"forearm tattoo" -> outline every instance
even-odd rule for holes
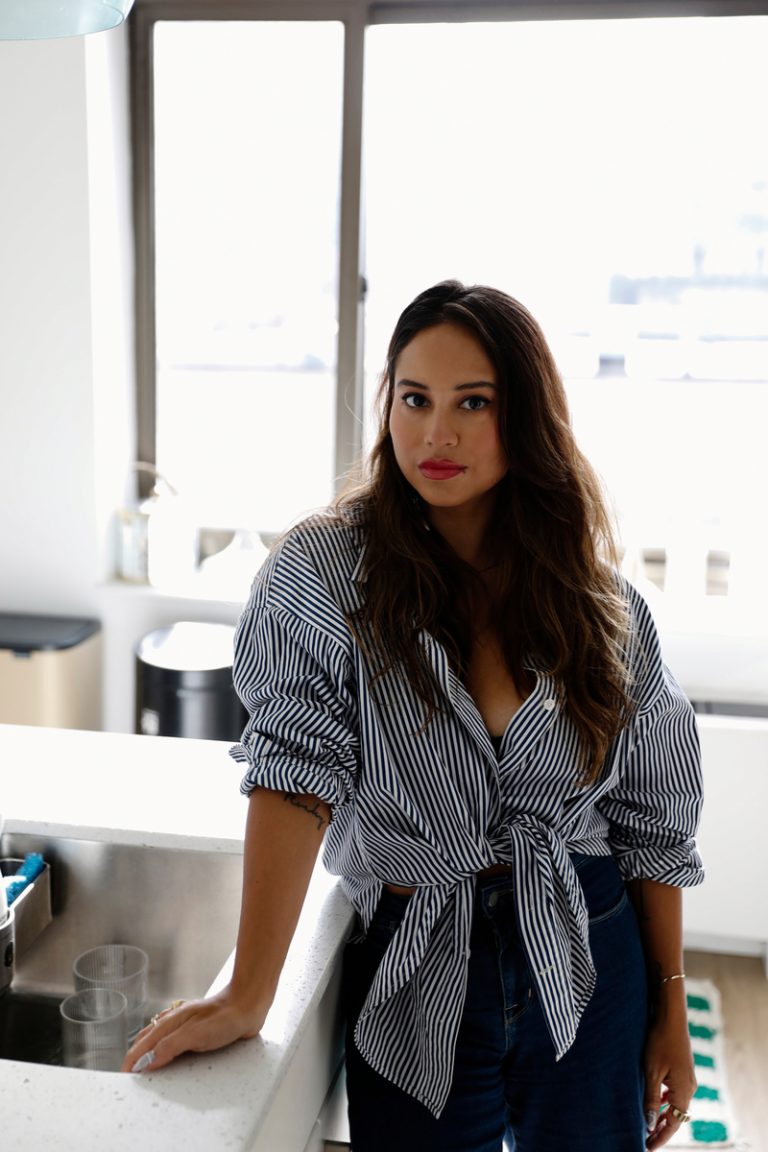
[[[316,818],[318,830],[323,828],[328,822],[321,812],[321,801],[315,800],[314,805],[311,807],[309,802],[314,798],[289,793],[285,793],[285,800],[295,807],[300,808]]]

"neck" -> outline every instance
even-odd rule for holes
[[[431,526],[436,530],[463,561],[471,566],[481,570],[489,564],[485,548],[486,530],[491,511],[462,506],[461,508],[428,508],[428,519]]]

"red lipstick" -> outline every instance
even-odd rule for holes
[[[442,480],[452,478],[466,471],[465,467],[457,464],[453,461],[442,459],[429,459],[420,462],[418,466],[420,471],[425,478],[432,480]]]

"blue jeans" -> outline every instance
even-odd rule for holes
[[[644,959],[635,914],[613,858],[571,855],[582,885],[590,917],[590,944],[597,973],[596,989],[582,1018],[574,1044],[558,1063],[517,932],[514,888],[508,876],[479,879],[471,941],[467,994],[456,1050],[454,1076],[448,1103],[438,1120],[418,1102],[371,1069],[355,1049],[353,1028],[378,964],[403,915],[409,898],[384,891],[364,941],[347,944],[344,961],[343,994],[347,1015],[346,1066],[352,1152],[501,1152],[503,1146],[513,1152],[641,1152],[645,1147],[642,1057],[647,1025],[647,995]]]

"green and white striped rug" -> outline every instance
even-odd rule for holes
[[[687,994],[689,1029],[698,1085],[697,1091],[689,1107],[692,1121],[682,1126],[668,1144],[668,1148],[742,1148],[734,1125],[726,1076],[720,997],[718,990],[712,982],[689,979],[687,983]]]

